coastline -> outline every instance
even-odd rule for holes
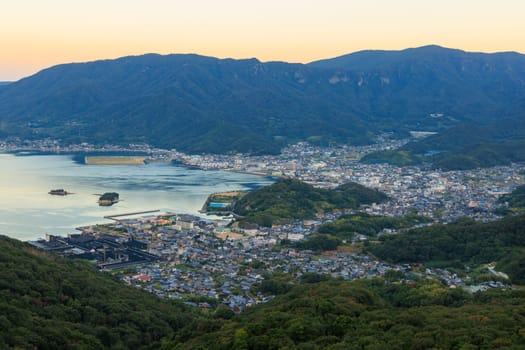
[[[6,195],[0,199],[0,203],[5,209],[0,214],[0,230],[11,237],[26,240],[43,237],[45,233],[63,235],[74,232],[75,227],[105,222],[104,216],[126,212],[142,211],[154,206],[162,211],[204,216],[200,211],[210,193],[235,190],[248,190],[270,183],[268,177],[245,174],[217,170],[211,171],[195,170],[189,171],[182,163],[172,166],[167,162],[160,163],[155,162],[145,166],[132,166],[128,167],[116,166],[85,167],[71,160],[71,154],[47,154],[43,157],[37,157],[43,153],[17,157],[13,152],[2,152],[0,167],[5,170],[0,175],[0,185]],[[112,207],[99,207],[93,193],[119,192],[126,200]],[[76,194],[73,196],[52,196],[48,194],[50,188],[64,188]],[[27,194],[31,193],[30,201]]]

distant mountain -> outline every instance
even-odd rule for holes
[[[144,141],[161,147],[172,147],[193,152],[219,152],[232,151],[255,152],[278,152],[286,142],[310,138],[329,141],[333,139],[367,142],[366,129],[360,119],[344,106],[344,96],[333,95],[327,78],[321,76],[326,73],[312,70],[305,66],[282,63],[262,63],[256,60],[223,60],[193,55],[147,55],[138,57],[127,57],[115,60],[56,66],[15,83],[0,91],[0,115],[8,131],[29,136],[56,136],[70,141],[127,142]]]
[[[301,140],[322,143],[334,142],[367,143],[375,133],[385,131],[436,130],[463,122],[486,122],[519,115],[525,106],[525,56],[517,53],[482,54],[430,46],[400,51],[365,51],[328,60],[313,62],[307,65],[278,62],[263,63],[255,59],[240,60],[211,58],[195,55],[148,55],[51,67],[32,76],[0,88],[0,136],[12,135],[27,138],[55,137],[67,142],[121,143],[144,142],[167,148],[175,148],[192,153],[216,152],[276,153],[285,144]]]
[[[331,59],[312,62],[308,66],[324,69],[336,69],[353,72],[361,78],[361,86],[368,84],[376,84],[375,88],[368,88],[376,94],[368,111],[379,116],[396,116],[402,119],[407,117],[422,119],[421,123],[432,114],[435,119],[446,120],[447,116],[460,120],[481,121],[495,119],[505,116],[519,116],[525,105],[523,92],[525,87],[525,55],[513,52],[495,53],[496,54],[473,53],[431,45],[398,51],[363,51]],[[506,101],[506,105],[502,105],[501,101]]]

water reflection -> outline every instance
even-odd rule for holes
[[[220,171],[204,171],[159,163],[153,163],[141,166],[111,166],[83,165],[74,162],[71,156],[30,156],[18,157],[8,154],[0,154],[0,233],[23,240],[39,238],[45,233],[62,234],[74,232],[74,228],[80,225],[105,222],[102,216],[127,212],[157,209],[185,213],[197,214],[208,195],[213,192],[255,188],[270,183],[272,179],[251,175]],[[98,207],[96,195],[105,192],[119,192],[122,201],[111,207]],[[63,188],[75,194],[66,196],[53,196],[48,194],[49,189]]]

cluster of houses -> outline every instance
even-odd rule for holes
[[[154,293],[160,297],[184,300],[191,305],[203,308],[211,308],[220,303],[226,305],[235,312],[239,312],[255,304],[266,302],[272,298],[271,294],[260,292],[258,286],[269,276],[276,273],[289,275],[292,283],[306,274],[327,275],[345,280],[383,276],[389,271],[399,271],[405,275],[440,279],[452,287],[466,286],[468,278],[457,276],[446,270],[413,268],[409,265],[399,265],[378,261],[366,255],[341,252],[330,252],[320,255],[310,251],[278,246],[283,239],[307,239],[321,223],[336,219],[337,215],[331,214],[318,220],[300,221],[286,225],[276,225],[271,228],[256,228],[245,231],[238,229],[233,230],[225,227],[225,222],[205,219],[189,215],[167,213],[161,215],[119,220],[112,224],[82,227],[82,233],[63,238],[58,237],[33,243],[41,248],[47,246],[51,251],[60,252],[68,256],[85,258],[88,253],[97,261],[100,268],[117,272],[126,283]],[[68,249],[57,249],[64,241]]]
[[[368,256],[342,252],[320,255],[307,250],[300,250],[279,246],[283,240],[294,242],[306,239],[323,223],[336,220],[343,212],[322,213],[316,220],[299,221],[284,225],[275,225],[270,228],[251,227],[243,229],[227,227],[225,221],[172,213],[136,218],[119,218],[114,224],[82,227],[82,233],[65,237],[50,237],[33,245],[68,256],[93,260],[101,269],[119,271],[126,283],[167,298],[181,299],[200,308],[209,308],[220,302],[235,311],[241,311],[252,305],[268,301],[272,296],[260,292],[258,287],[267,276],[276,273],[286,273],[295,279],[309,273],[324,275],[345,279],[366,278],[383,276],[389,271],[399,271],[406,275],[439,279],[452,287],[462,287],[471,283],[468,279],[442,269],[415,269],[411,266],[390,264],[375,260]],[[391,199],[386,203],[372,205],[362,210],[371,214],[401,216],[414,210],[437,221],[446,222],[465,216],[486,220],[496,219],[494,212],[499,197],[525,182],[525,165],[521,164],[466,171],[450,171],[446,172],[415,167],[398,167],[387,165],[368,165],[357,162],[361,156],[372,151],[397,148],[407,140],[383,142],[377,145],[358,147],[342,146],[322,148],[303,143],[290,146],[277,156],[209,155],[190,156],[174,151],[160,151],[160,159],[181,161],[185,164],[207,169],[224,169],[262,174],[294,177],[317,186],[331,188],[350,180],[385,192]],[[505,282],[491,281],[478,288],[506,287]],[[47,141],[42,147],[58,147],[55,142]]]
[[[417,167],[405,167],[401,168],[387,165],[368,165],[360,164],[352,169],[352,173],[348,175],[348,180],[358,182],[366,186],[378,189],[386,193],[390,198],[390,202],[377,205],[369,209],[370,213],[382,215],[395,216],[403,215],[412,210],[416,210],[421,214],[442,222],[449,222],[461,217],[466,216],[486,221],[498,218],[494,211],[499,205],[498,200],[502,194],[508,193],[521,184],[525,183],[525,177],[522,175],[525,169],[525,165],[519,164],[463,171],[426,171]]]
[[[384,140],[380,143],[367,146],[337,146],[325,148],[313,146],[303,142],[285,148],[281,154],[276,156],[210,155],[177,155],[183,163],[205,169],[223,169],[252,173],[269,176],[284,176],[298,179],[318,187],[332,188],[350,181],[383,191],[392,199],[388,202],[369,209],[369,213],[391,216],[402,216],[415,209],[421,214],[442,222],[449,222],[461,217],[467,216],[486,221],[498,218],[493,209],[499,205],[497,201],[499,197],[525,182],[525,164],[517,164],[461,171],[443,171],[412,166],[400,167],[384,164],[364,164],[357,161],[365,154],[379,150],[394,149],[407,142],[407,140]]]
[[[486,221],[496,219],[494,212],[499,197],[525,182],[525,165],[517,164],[464,171],[443,171],[427,169],[420,167],[399,167],[386,164],[361,164],[358,159],[371,152],[396,149],[411,139],[394,140],[381,136],[376,144],[363,146],[336,145],[329,147],[320,147],[301,142],[284,148],[280,155],[250,156],[240,154],[216,155],[189,155],[173,150],[156,149],[144,144],[132,145],[126,147],[107,145],[96,151],[138,151],[150,154],[148,159],[160,161],[170,161],[175,160],[185,165],[205,169],[218,169],[252,173],[267,176],[283,176],[296,178],[319,187],[333,187],[351,181],[385,192],[392,199],[387,203],[368,209],[369,213],[392,216],[400,216],[414,210],[439,222],[450,222],[460,217],[467,216]],[[16,143],[2,143],[0,147],[10,150],[19,149],[32,149],[52,151],[58,148],[63,152],[84,151],[94,150],[92,145],[84,144],[61,147],[57,140],[48,139],[37,141],[20,141]]]

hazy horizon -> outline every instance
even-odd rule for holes
[[[311,0],[280,2],[273,0],[262,2],[197,0],[192,2],[159,0],[152,5],[139,0],[83,1],[50,0],[45,2],[34,0],[24,0],[5,4],[0,19],[0,29],[4,34],[0,40],[0,81],[14,81],[56,64],[89,61],[150,53],[194,53],[207,56],[238,59],[255,57],[262,61],[280,61],[304,63],[369,49],[396,50],[433,44],[450,48],[487,53],[507,51],[525,52],[525,23],[522,19],[525,3],[518,0],[503,0],[498,2],[465,0],[461,2],[446,0],[436,2],[375,0],[364,2],[333,0],[320,1]]]

